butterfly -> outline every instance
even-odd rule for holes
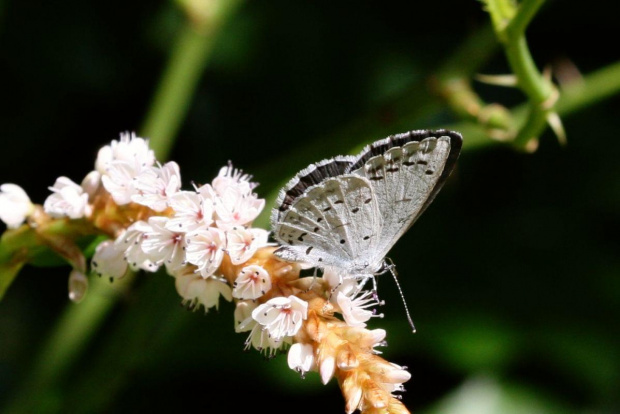
[[[280,246],[273,254],[286,261],[301,262],[317,268],[331,267],[351,277],[365,281],[386,271],[391,266],[386,260],[386,255],[399,238],[407,231],[431,203],[453,170],[462,146],[462,136],[457,132],[445,130],[418,130],[389,136],[366,146],[357,156],[339,156],[312,164],[298,173],[281,189],[271,216],[271,221],[274,237]]]

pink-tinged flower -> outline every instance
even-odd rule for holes
[[[8,183],[10,184],[2,184],[0,187],[0,219],[6,224],[8,228],[16,228],[20,226],[33,211],[34,207],[25,191],[20,186]]]
[[[48,187],[53,193],[44,201],[44,211],[54,218],[67,217],[74,219],[82,218],[90,213],[90,207],[88,203],[88,194],[84,192],[82,187],[66,177],[59,177],[56,181],[53,187]]]
[[[156,216],[149,218],[148,224],[151,228],[144,233],[141,245],[143,250],[147,255],[151,261],[158,265],[164,264],[170,274],[184,265],[185,259],[185,243],[184,234],[171,231],[166,227],[167,217]]]
[[[213,198],[214,209],[217,217],[216,222],[218,227],[225,230],[246,225],[252,222],[260,213],[264,207],[265,203],[265,199],[258,199],[256,195],[252,193],[246,193],[241,189],[237,187],[228,187],[223,190],[223,193]]]
[[[119,161],[128,163],[129,167],[135,171],[142,171],[143,169],[154,165],[155,161],[154,151],[149,148],[148,141],[135,135],[135,133],[130,133],[126,132],[120,134],[120,141],[113,140],[111,144],[100,149],[98,155],[96,162],[96,169],[102,175],[106,174],[108,168],[111,163]]]
[[[168,202],[169,206],[174,210],[174,216],[168,221],[167,225],[170,230],[181,232],[190,232],[204,226],[209,226],[213,221],[213,208],[211,199],[204,198],[200,193],[189,191],[181,191],[169,197]]]
[[[269,335],[269,332],[260,325],[252,316],[252,312],[258,305],[252,301],[238,301],[234,312],[235,324],[235,330],[237,333],[244,332],[251,332],[245,342],[245,349],[248,350],[251,346],[259,351],[263,352],[268,356],[274,356],[277,350],[292,342],[292,338],[285,338],[277,341]]]
[[[117,205],[122,205],[129,204],[133,195],[137,193],[137,191],[134,186],[134,179],[142,171],[136,171],[129,163],[121,161],[115,161],[107,164],[106,170],[101,179],[104,187],[112,196]]]
[[[252,257],[258,248],[267,245],[268,237],[268,232],[265,230],[257,228],[234,227],[227,231],[226,234],[227,242],[226,249],[231,259],[231,262],[236,265],[244,263]]]
[[[243,194],[249,194],[257,184],[250,181],[252,176],[244,173],[239,169],[233,168],[232,164],[229,163],[228,165],[221,168],[216,178],[212,182],[212,187],[216,194],[221,196],[227,188],[236,188]]]
[[[133,202],[147,206],[155,211],[160,212],[165,210],[168,206],[169,197],[173,195],[179,191],[181,187],[181,180],[179,167],[176,162],[171,161],[162,166],[148,168],[135,178],[133,184],[137,193],[130,196]]]
[[[70,300],[76,303],[80,303],[85,296],[88,289],[88,280],[85,275],[81,272],[75,269],[73,269],[70,274],[68,282],[68,295]]]
[[[112,279],[122,278],[127,272],[128,267],[127,263],[124,259],[124,250],[120,249],[112,240],[107,240],[100,243],[97,247],[91,261],[91,265],[94,272],[101,276],[108,277]]]
[[[149,149],[147,141],[141,138],[135,136],[135,134],[125,133],[121,135],[120,141],[112,141],[111,145],[103,147],[99,152],[96,164],[96,168],[102,175],[102,183],[106,190],[110,193],[117,204],[122,205],[130,203],[132,196],[139,192],[134,186],[134,178],[138,177],[141,173],[151,168],[155,162],[154,152]]]
[[[124,252],[124,258],[132,270],[142,269],[153,273],[159,269],[159,265],[153,262],[147,253],[146,254],[142,247],[142,243],[145,238],[146,233],[153,231],[152,227],[146,221],[138,221],[134,223],[115,240],[116,248]]]
[[[202,227],[186,235],[187,248],[186,249],[186,261],[195,265],[202,276],[206,278],[212,275],[219,267],[224,256],[225,240],[225,235],[223,231],[214,227]]]
[[[175,273],[175,285],[178,293],[183,298],[183,302],[191,308],[195,309],[202,305],[206,311],[213,307],[218,308],[220,296],[228,301],[232,301],[231,289],[224,279],[212,276],[204,278],[199,274],[195,273],[191,267],[186,267]]]
[[[383,317],[383,314],[378,314],[373,310],[367,309],[384,303],[382,302],[378,302],[371,291],[364,291],[356,297],[348,296],[341,291],[337,292],[337,303],[346,323],[350,326],[355,327],[365,327],[368,320],[372,317]]]
[[[268,272],[262,267],[258,265],[251,265],[243,268],[239,273],[234,283],[234,287],[232,293],[233,297],[240,299],[256,299],[260,297],[270,290],[272,285],[271,278]]]
[[[313,346],[310,344],[295,343],[290,348],[288,352],[287,360],[289,368],[300,372],[303,376],[305,372],[315,369],[316,366]]]
[[[300,329],[303,321],[307,318],[308,303],[292,295],[287,298],[283,297],[276,297],[263,304],[258,306],[252,313],[252,318],[255,320],[267,330],[271,338],[278,341],[286,337],[294,336]]]

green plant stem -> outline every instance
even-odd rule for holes
[[[514,145],[518,148],[527,148],[530,141],[537,138],[543,132],[546,127],[548,115],[554,111],[554,96],[556,91],[550,80],[544,78],[536,66],[529,50],[525,36],[525,32],[527,27],[545,1],[543,0],[524,0],[513,13],[508,13],[499,5],[506,5],[504,0],[487,0],[486,4],[495,28],[498,39],[502,42],[508,62],[517,79],[518,86],[528,98],[529,104],[529,113],[519,130],[514,140]],[[510,17],[507,24],[498,24],[506,21],[506,17]]]
[[[87,298],[79,305],[70,304],[53,328],[39,355],[34,360],[31,369],[6,412],[41,412],[47,406],[50,412],[55,411],[55,387],[68,369],[81,354],[92,336],[99,328],[120,296],[129,289],[134,279],[135,274],[130,274],[111,288],[109,282],[91,278],[91,284]],[[175,135],[184,119],[201,74],[213,48],[214,37],[240,1],[222,2],[223,6],[212,16],[213,20],[208,25],[198,29],[188,21],[178,34],[166,68],[162,76],[146,119],[141,134],[150,138],[150,144],[159,159],[165,159],[173,144]],[[33,389],[41,398],[32,399]],[[34,403],[36,409],[32,411]]]

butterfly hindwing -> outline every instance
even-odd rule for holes
[[[275,253],[282,258],[288,260],[292,258],[319,266],[335,266],[353,271],[359,271],[373,264],[368,259],[368,252],[373,250],[380,240],[378,235],[382,226],[382,220],[372,186],[368,179],[351,174],[343,174],[336,177],[328,178],[316,185],[309,188],[292,202],[289,209],[280,215],[280,220],[275,227],[275,238],[285,246]]]

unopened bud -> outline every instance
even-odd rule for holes
[[[88,280],[85,275],[81,272],[74,269],[70,274],[68,283],[69,299],[75,303],[79,303],[85,296],[88,289]]]

